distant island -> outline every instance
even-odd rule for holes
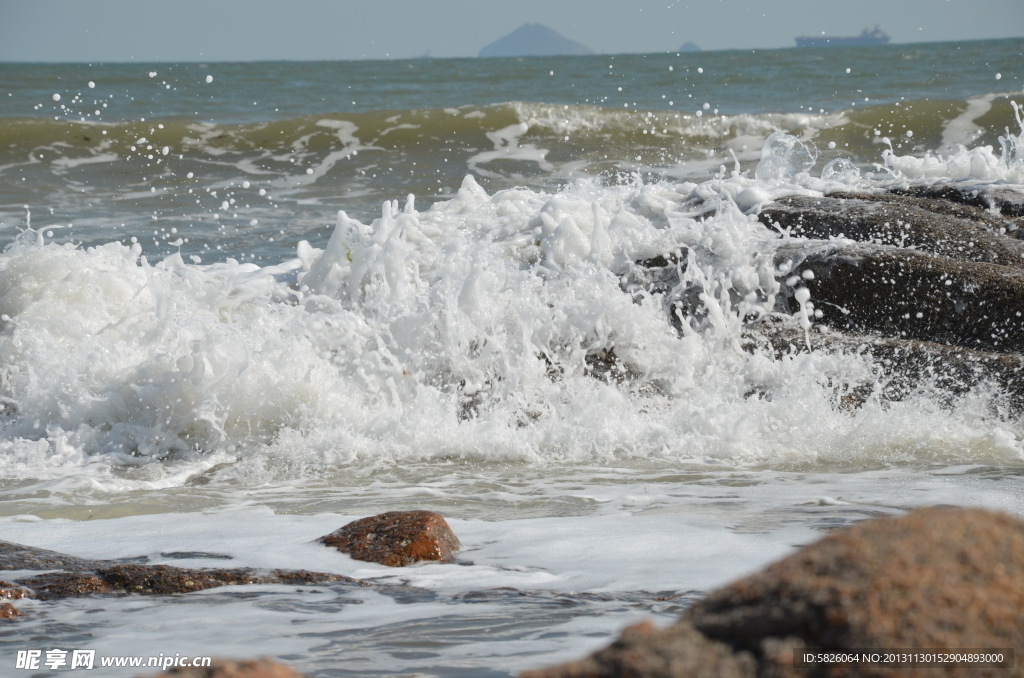
[[[795,37],[796,47],[848,46],[863,45],[883,45],[889,42],[890,38],[877,24],[872,30],[864,29],[859,37],[833,37],[829,36],[811,37]]]
[[[681,53],[684,52],[698,52],[702,51],[700,47],[691,41],[686,41],[677,51]]]
[[[561,55],[587,55],[594,54],[593,50],[560,34],[552,29],[537,23],[528,23],[481,49],[478,56],[483,58],[490,57],[549,56]]]

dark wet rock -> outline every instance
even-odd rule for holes
[[[623,362],[616,354],[614,348],[608,348],[588,353],[585,357],[585,374],[609,383],[621,383],[642,378],[642,373],[633,365]]]
[[[431,511],[417,510],[413,511],[394,511],[354,521],[320,539],[321,543],[333,547],[357,560],[373,562],[394,567],[400,567],[419,561],[447,561],[462,546],[442,516]]]
[[[522,673],[521,678],[754,678],[756,665],[750,653],[734,653],[730,646],[707,639],[689,623],[683,620],[665,629],[658,629],[649,621],[626,628],[619,639],[607,647],[581,660],[550,668]]]
[[[97,574],[112,590],[149,595],[161,595],[192,592],[227,585],[240,585],[264,583],[255,571],[246,568],[211,570],[196,570],[180,568],[165,565],[147,566],[122,565],[98,570]]]
[[[202,472],[191,476],[186,479],[185,485],[189,487],[203,486],[209,484],[213,479],[216,473],[226,468],[233,466],[235,462],[225,462],[217,464]]]
[[[57,572],[40,575],[20,582],[37,598],[50,599],[87,596],[97,594],[131,593],[145,595],[164,595],[186,593],[229,585],[264,584],[308,585],[337,582],[342,582],[363,586],[363,582],[341,575],[314,572],[281,570],[263,571],[246,568],[226,569],[190,569],[161,565],[122,564],[98,569],[94,572]]]
[[[959,203],[998,212],[1007,217],[1024,217],[1024,191],[1006,186],[974,186],[963,184],[946,183],[926,186],[917,186],[893,189],[891,193]]]
[[[141,563],[146,558],[135,558],[112,560],[87,560],[64,554],[8,542],[0,542],[0,566],[7,570],[54,570],[14,583],[0,582],[0,598],[14,599],[27,596],[42,599],[53,599],[101,594],[137,593],[147,595],[159,595],[184,593],[228,585],[249,584],[272,584],[305,585],[340,582],[361,586],[369,584],[342,575],[296,570],[256,570],[248,568],[222,569],[189,569],[163,565],[148,565]],[[204,557],[216,557],[215,553]]]
[[[11,604],[6,602],[4,603],[0,603],[0,619],[11,619],[21,615],[17,608]]]
[[[789,354],[813,351],[870,356],[878,371],[870,383],[859,383],[852,379],[836,381],[837,405],[845,409],[859,406],[873,394],[887,401],[899,401],[921,388],[934,385],[940,394],[962,395],[981,385],[992,385],[1005,397],[1004,402],[1014,414],[1024,411],[1024,355],[975,350],[933,342],[837,332],[825,326],[815,325],[806,333],[793,322],[773,318],[749,327],[744,337],[744,347],[748,350],[769,350],[776,358]]]
[[[965,261],[994,263],[1024,268],[1024,242],[999,234],[1014,227],[1011,223],[974,207],[943,202],[890,195],[856,195],[834,194],[828,197],[789,197],[768,205],[760,213],[759,219],[768,226],[776,224],[792,236],[823,240],[842,237],[856,241],[918,250]]]
[[[886,336],[921,340],[1002,352],[1021,352],[1024,348],[1024,271],[994,264],[958,261],[912,250],[837,241],[806,241],[783,244],[776,252],[776,265],[786,265],[798,279],[793,287],[786,287],[780,298],[792,314],[800,308],[793,294],[795,288],[807,286],[815,309],[822,311],[821,322],[840,330],[860,333],[876,332]]]
[[[786,665],[793,653],[778,649],[802,645],[838,650],[860,648],[1024,648],[1024,520],[987,510],[946,507],[919,510],[905,516],[867,521],[833,534],[756,574],[710,594],[683,616],[706,636],[755,655],[761,662],[760,675],[845,676],[906,676],[906,669],[857,666],[794,670]],[[1024,665],[1018,661],[1013,670],[945,667],[928,669],[929,676],[1024,676]]]
[[[26,587],[30,592],[29,596],[43,600],[49,600],[112,593],[111,587],[98,576],[88,572],[50,572],[21,581],[20,584]]]
[[[303,678],[302,674],[287,666],[265,658],[253,660],[232,660],[214,659],[209,667],[176,667],[164,672],[157,674],[152,678],[161,678],[165,676],[175,676],[179,678]]]
[[[102,565],[103,561],[84,559],[48,550],[4,541],[0,541],[0,570],[89,570]]]

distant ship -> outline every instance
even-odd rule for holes
[[[883,45],[889,43],[890,38],[879,26],[875,26],[872,30],[866,29],[858,37],[831,37],[827,36],[815,37],[795,37],[797,47],[849,46],[868,45]]]

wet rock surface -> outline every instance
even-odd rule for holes
[[[393,567],[400,567],[420,561],[447,561],[462,546],[441,515],[430,511],[418,510],[414,511],[394,511],[354,521],[320,539],[321,543],[333,547],[357,560],[373,562]]]
[[[52,551],[4,541],[0,541],[0,570],[48,570],[52,569],[69,570],[87,570],[102,566],[104,561],[84,559]]]
[[[815,308],[822,311],[822,322],[836,329],[858,332],[876,332],[884,336],[924,340],[985,350],[1019,352],[1024,349],[1024,302],[1024,270],[986,263],[965,262],[912,250],[838,241],[793,241],[778,247],[775,263],[786,266],[801,277],[798,285],[809,289]],[[791,312],[799,310],[791,287],[784,296]],[[802,274],[809,270],[814,279],[807,280]]]
[[[1001,234],[1016,229],[1016,225],[976,207],[944,202],[887,195],[832,194],[826,197],[789,197],[767,206],[758,216],[766,226],[776,225],[793,236],[820,240],[843,237],[856,241],[916,250],[948,257],[956,260],[995,263],[1019,268],[1024,267],[1024,242]]]
[[[19,586],[13,583],[4,581],[0,581],[0,599],[13,600],[20,599],[25,596],[25,590]]]
[[[649,626],[628,628],[617,642],[583,660],[546,670],[523,674],[523,678],[586,677],[659,678],[713,675],[756,675],[760,677],[897,677],[921,670],[868,664],[853,664],[795,668],[793,651],[808,647],[839,651],[863,648],[1024,648],[1024,520],[987,510],[935,506],[898,517],[881,517],[838,531],[755,574],[709,594],[685,613],[678,624],[659,631]],[[1013,669],[950,665],[926,669],[930,676],[1024,676],[1024,665],[1015,659]],[[717,673],[702,673],[705,665],[720,666]]]
[[[341,575],[300,570],[257,570],[249,568],[217,569],[192,569],[161,565],[147,565],[137,561],[146,559],[91,560],[8,542],[0,542],[0,570],[54,570],[14,582],[0,582],[0,598],[12,599],[30,597],[46,600],[104,594],[119,594],[164,595],[184,593],[229,585],[264,584],[309,585],[339,582],[359,586],[369,586],[364,582]]]
[[[193,667],[186,668],[176,667],[152,677],[175,676],[179,678],[303,678],[302,674],[287,666],[265,658],[253,660],[213,660],[210,667]]]
[[[942,183],[925,186],[916,186],[893,189],[892,194],[926,198],[963,204],[997,212],[1009,218],[1024,217],[1024,194],[1014,188],[995,186],[977,186],[948,183]]]
[[[4,602],[6,603],[0,603],[0,619],[11,619],[20,616],[20,613],[14,605]]]

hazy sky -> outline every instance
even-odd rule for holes
[[[527,22],[540,22],[601,53],[670,51],[692,40],[706,50],[717,49],[792,46],[797,35],[852,35],[877,22],[899,43],[1024,36],[1024,0],[667,0],[518,0],[509,3],[490,0],[248,0],[241,2],[209,0],[0,0],[0,61],[135,61],[308,60],[408,58],[429,50],[436,57],[475,56],[480,48]]]

